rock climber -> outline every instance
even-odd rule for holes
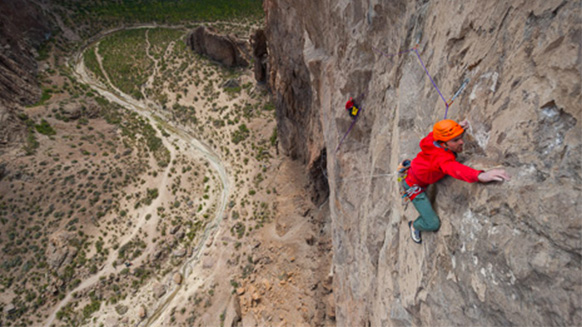
[[[464,143],[464,133],[469,124],[467,120],[458,123],[452,120],[447,119],[437,122],[433,127],[433,131],[420,141],[421,152],[411,161],[405,160],[398,169],[400,173],[405,172],[402,181],[402,185],[409,200],[411,200],[420,215],[414,222],[409,221],[409,227],[413,241],[421,244],[421,231],[436,231],[440,226],[440,221],[425,193],[427,187],[441,179],[446,175],[471,183],[477,182],[488,183],[486,182],[510,180],[510,177],[504,169],[498,168],[487,171],[473,169],[456,161],[457,154],[462,152]]]
[[[354,118],[356,117],[359,111],[359,106],[351,96],[347,102],[346,101],[345,108],[346,110],[351,117]]]

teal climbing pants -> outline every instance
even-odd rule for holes
[[[415,197],[412,201],[414,206],[420,215],[414,222],[413,226],[416,230],[425,231],[435,231],[439,229],[440,225],[440,220],[436,213],[433,209],[429,199],[426,194],[426,192],[422,192]],[[405,181],[403,184],[406,190],[410,188]]]

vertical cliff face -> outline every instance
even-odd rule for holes
[[[334,290],[338,325],[570,325],[582,321],[581,276],[581,170],[582,144],[581,73],[582,57],[580,43],[582,37],[580,1],[519,1],[507,2],[475,1],[344,1],[266,0],[270,80],[276,100],[281,145],[290,156],[304,161],[320,184],[329,182],[334,258]],[[413,52],[388,58],[373,48],[392,54],[418,45],[418,53],[447,101],[467,79],[467,86],[448,111],[448,118],[459,120],[468,118],[472,123],[460,161],[477,169],[505,166],[513,178],[510,182],[494,184],[470,184],[447,177],[430,190],[443,225],[437,233],[425,233],[422,245],[413,244],[406,224],[418,215],[411,205],[404,211],[392,173],[400,160],[414,157],[419,150],[418,142],[445,113],[445,105]],[[363,113],[337,152],[338,143],[352,122],[342,107],[348,97],[363,94]]]
[[[35,58],[36,51],[34,49],[39,46],[50,30],[46,18],[39,8],[29,1],[13,0],[2,0],[0,4],[0,50],[0,127],[0,145],[7,144],[21,136],[23,127],[15,115],[15,111],[18,106],[34,103],[40,96],[40,89],[36,81],[37,65]]]

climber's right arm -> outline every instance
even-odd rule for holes
[[[485,183],[493,181],[500,181],[500,182],[505,180],[509,181],[510,177],[508,173],[503,169],[499,168],[495,168],[488,171],[482,172],[478,175],[478,177],[479,181]]]

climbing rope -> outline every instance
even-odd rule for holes
[[[419,43],[416,46],[410,49],[398,52],[399,53],[388,54],[374,47],[372,49],[382,55],[390,59],[393,57],[411,52],[415,53],[423,68],[426,74],[429,78],[434,87],[443,101],[446,107],[444,118],[445,120],[447,117],[449,108],[457,97],[460,95],[468,83],[469,79],[465,79],[458,91],[455,94],[449,101],[447,101],[434,81],[432,77],[428,71],[418,51]]]
[[[444,101],[446,107],[446,111],[444,117],[445,120],[446,118],[448,113],[449,105],[436,84],[429,73],[423,62],[417,49],[418,45],[414,48],[414,51],[420,62],[427,75],[435,88],[443,101]]]
[[[416,46],[410,49],[391,54],[388,54],[372,46],[372,49],[385,57],[390,59],[396,56],[402,55],[407,53],[414,52],[418,59],[426,74],[429,78],[432,84],[445,104],[446,110],[445,109],[444,119],[447,119],[449,107],[453,104],[454,100],[460,95],[470,80],[468,78],[464,80],[461,86],[451,99],[448,102],[445,98],[430,74],[423,61],[418,51],[419,43]],[[353,128],[363,108],[362,106],[354,118],[350,126],[346,132],[341,139],[337,147],[335,152],[339,151],[341,145],[347,136]],[[355,102],[359,103],[363,98],[367,91],[367,90],[356,98]]]

